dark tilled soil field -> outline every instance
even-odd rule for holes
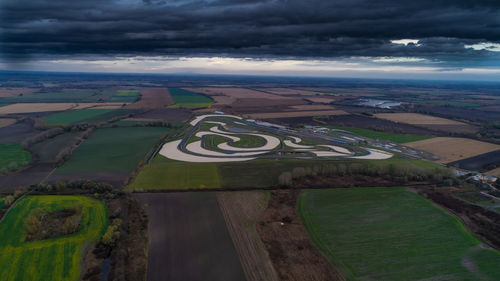
[[[34,128],[32,122],[20,122],[7,127],[0,128],[0,143],[11,144],[18,144],[28,137],[35,135],[41,131]]]
[[[312,117],[302,117],[290,118],[272,119],[267,121],[274,123],[282,123],[291,126],[305,124],[323,126],[326,124],[334,126],[338,126],[355,127],[375,130],[396,133],[400,133],[416,135],[440,135],[443,133],[440,133],[411,125],[393,122],[361,115],[339,115],[337,116],[331,116],[328,118],[324,118],[318,119],[325,124],[315,122]]]
[[[472,121],[495,121],[500,120],[500,112],[486,111],[481,110],[481,108],[477,109],[460,108],[456,107],[444,106],[420,106],[416,108],[416,112],[422,113],[426,113],[438,116],[464,119]]]
[[[19,172],[5,176],[0,177],[0,191],[11,191],[19,187],[25,187],[31,185],[37,184],[46,178],[53,169],[53,164],[37,164],[33,166]]]
[[[281,280],[294,281],[312,280],[317,281],[337,281],[344,280],[341,275],[337,272],[327,259],[312,243],[301,220],[300,216],[297,209],[297,200],[301,190],[276,190],[272,192],[268,207],[260,218],[257,229],[269,253],[269,255]]]
[[[153,193],[135,194],[136,198],[144,205],[150,219],[149,230],[148,281],[173,280],[193,281],[198,280],[231,281],[246,280],[236,251],[226,227],[225,221],[217,203],[216,194],[211,192],[201,193]]]
[[[464,169],[475,171],[483,170],[484,169],[488,169],[488,166],[498,164],[500,163],[500,150],[495,151],[483,154],[473,157],[449,163],[449,165]]]
[[[134,116],[134,118],[143,119],[147,119],[167,121],[174,121],[172,122],[180,121],[184,121],[189,119],[192,115],[191,111],[187,109],[155,109],[145,113],[139,114]]]

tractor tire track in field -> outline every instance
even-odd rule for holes
[[[149,228],[149,246],[147,280],[152,281],[167,280],[202,281],[231,281],[246,280],[238,257],[216,199],[216,193],[153,193],[135,194],[136,198],[144,205],[150,219]]]
[[[259,218],[267,207],[268,195],[261,191],[251,191],[249,192],[226,192],[217,194],[217,199],[223,215],[237,251],[246,276],[248,281],[278,281],[279,279],[264,245],[256,228],[256,224]]]

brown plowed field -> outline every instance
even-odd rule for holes
[[[228,228],[230,234],[237,251],[246,276],[248,281],[278,281],[279,279],[270,259],[266,249],[256,229],[256,224],[258,219],[262,213],[267,207],[268,195],[262,192],[227,192],[217,194],[217,199]]]
[[[149,88],[147,89],[140,90],[141,94],[141,99],[134,103],[130,104],[125,107],[128,109],[148,109],[165,108],[166,106],[176,104],[166,88]]]
[[[28,88],[1,88],[0,91],[0,98],[13,97],[19,96],[19,94],[21,94],[25,95],[37,92],[40,89]]]
[[[404,123],[427,128],[432,130],[443,131],[448,132],[448,131],[468,133],[475,133],[478,129],[477,127],[464,123],[453,120],[421,114],[413,113],[381,113],[379,114],[375,114],[375,117],[388,120],[395,122]]]
[[[300,191],[298,190],[276,190],[271,192],[271,196],[268,207],[261,217],[257,228],[268,251],[275,268],[281,280],[294,281],[335,281],[344,280],[340,274],[335,270],[326,257],[322,255],[318,249],[313,246],[299,215],[297,208],[297,201]]]
[[[321,105],[317,104],[319,105],[302,105],[290,106],[290,108],[297,110],[331,110],[335,108],[333,106],[325,105]]]
[[[62,111],[73,109],[79,105],[75,103],[17,103],[9,105],[0,107],[0,114],[15,114],[24,113],[39,112]]]
[[[290,99],[290,98],[254,90],[242,88],[184,88],[187,90],[191,91],[205,94],[211,96],[226,96],[231,97],[235,99],[244,99],[248,98],[257,99],[276,99],[281,100]]]
[[[190,110],[186,109],[169,109],[164,108],[160,109],[154,109],[147,112],[136,115],[132,118],[129,118],[125,120],[138,121],[159,121],[176,122],[185,121],[191,118],[192,114]]]
[[[148,281],[180,280],[185,281],[223,280],[234,281],[246,280],[238,257],[216,199],[216,194],[211,192],[199,192],[197,193],[153,193],[135,194],[136,198],[144,205],[150,219],[149,228],[149,247],[147,277]]]
[[[325,110],[323,111],[304,111],[282,112],[273,112],[263,113],[247,114],[248,118],[261,119],[284,118],[302,117],[317,116],[321,116],[342,115],[346,115],[350,114],[342,110]]]
[[[16,119],[8,118],[0,118],[0,128],[6,127],[11,125],[15,123],[16,121]]]
[[[320,92],[300,89],[286,88],[264,88],[263,91],[278,95],[301,95],[306,96],[319,95],[322,93]]]
[[[407,143],[405,145],[410,147],[428,152],[436,155],[441,158],[440,163],[448,163],[468,158],[500,149],[500,145],[493,144],[485,142],[470,139],[462,138],[438,137],[419,141]]]

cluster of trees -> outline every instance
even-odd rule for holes
[[[9,207],[19,198],[23,195],[25,191],[21,190],[17,190],[11,195],[9,195],[4,198],[4,208],[8,208]]]
[[[71,234],[76,232],[80,225],[83,212],[83,204],[77,204],[70,209],[48,212],[40,208],[37,208],[31,211],[29,215],[24,220],[24,224],[26,232],[26,238],[28,241],[37,240],[41,240],[59,236]]]
[[[21,147],[24,149],[28,149],[33,145],[35,144],[64,133],[66,131],[62,128],[52,128],[54,129],[49,129],[42,132],[34,136],[27,138],[21,142]]]
[[[425,181],[430,180],[440,182],[450,186],[456,184],[456,180],[449,169],[443,168],[421,168],[413,166],[408,166],[398,165],[390,163],[373,165],[360,163],[330,163],[304,167],[297,167],[292,170],[281,173],[279,177],[279,184],[282,186],[292,186],[294,181],[305,177],[328,176],[363,175],[376,177],[380,177],[401,183],[405,183],[409,181]]]
[[[86,191],[87,193],[96,194],[100,194],[111,193],[113,190],[113,186],[109,184],[105,183],[99,183],[87,180],[76,180],[67,182],[61,181],[56,184],[39,184],[30,186],[30,190],[38,192],[48,192],[50,193],[55,192],[59,192],[63,191],[67,189],[78,190]]]
[[[119,238],[120,237],[120,233],[119,229],[122,223],[121,219],[115,218],[117,219],[113,219],[112,223],[109,225],[104,235],[102,236],[101,241],[104,245],[111,247],[114,247],[116,242]]]

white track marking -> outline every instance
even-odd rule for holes
[[[331,145],[317,145],[319,146],[326,147],[335,151],[340,152],[338,153],[348,154],[352,154],[352,152],[347,149],[343,147]]]
[[[392,157],[394,155],[390,153],[380,150],[368,148],[363,148],[366,150],[369,152],[370,152],[370,154],[361,156],[354,156],[348,158],[359,159],[378,160],[388,159]]]
[[[347,155],[345,154],[333,151],[310,151],[313,153],[317,156],[320,157],[344,157]]]
[[[226,135],[212,132],[200,131],[195,134],[196,137],[200,137],[200,138],[206,135],[214,135],[219,136],[230,139],[235,142],[240,140],[240,138],[239,137],[231,136]]]
[[[252,156],[267,153],[267,151],[259,152],[238,152],[230,154],[216,151],[209,150],[202,147],[202,145],[201,141],[196,141],[191,143],[186,146],[186,150],[187,150],[194,153],[201,154],[207,156],[228,157],[239,157]]]
[[[217,146],[219,149],[229,151],[241,151],[241,152],[245,151],[250,152],[248,151],[267,150],[272,150],[276,148],[281,143],[279,139],[273,136],[264,135],[260,134],[244,134],[246,135],[250,135],[260,137],[265,139],[267,143],[263,146],[259,147],[243,148],[231,146],[228,142],[222,143]]]
[[[285,145],[293,148],[313,148],[313,146],[302,145],[291,142],[293,141],[287,140],[285,140],[283,141]]]
[[[204,123],[216,124],[220,125],[225,126],[228,124],[222,122],[214,121],[204,121]]]
[[[190,123],[191,126],[195,126],[204,119],[210,117],[224,117],[233,118],[241,120],[244,119],[241,117],[232,115],[214,114],[209,114],[205,115],[198,116],[193,120]]]
[[[183,140],[178,140],[166,143],[165,143],[158,153],[170,159],[175,160],[187,162],[201,163],[222,162],[233,162],[248,161],[256,158],[219,158],[198,156],[185,153],[177,148],[182,141]]]

